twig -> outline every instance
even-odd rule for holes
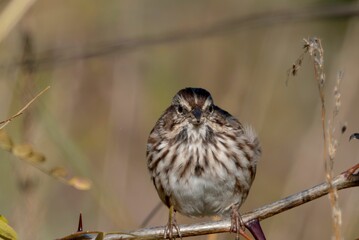
[[[244,222],[248,222],[254,219],[263,220],[270,217],[285,211],[316,199],[329,193],[331,185],[325,182],[318,185],[273,203],[264,206],[241,216]],[[86,232],[76,233],[61,239],[62,240],[77,239],[86,236],[90,237],[87,239],[95,239],[98,234],[103,234],[103,240],[130,239],[159,239],[163,238],[164,228],[162,227],[155,227],[151,228],[147,228],[135,230],[127,233],[114,233],[92,232]],[[196,236],[217,233],[229,232],[231,224],[229,220],[222,220],[220,221],[206,222],[188,225],[180,225],[181,233],[182,237]],[[359,164],[338,175],[332,180],[332,185],[339,190],[352,187],[359,186],[359,174],[355,172],[359,169]],[[175,232],[174,235],[177,237]]]
[[[154,46],[162,44],[167,44],[221,35],[238,31],[240,29],[251,27],[258,27],[269,26],[281,23],[322,19],[330,19],[354,17],[359,15],[359,6],[355,3],[348,3],[344,4],[331,4],[312,7],[307,7],[274,11],[255,13],[245,16],[233,17],[235,18],[220,21],[211,25],[202,27],[197,29],[189,29],[182,31],[171,32],[159,35],[147,37],[140,37],[129,39],[119,39],[115,41],[93,46],[85,52],[73,51],[73,47],[57,49],[49,49],[40,54],[38,58],[34,61],[36,65],[46,65],[86,59],[113,54],[122,54],[137,50],[141,48]],[[0,65],[0,69],[6,70],[10,67],[15,67],[23,64],[21,60],[14,63],[9,63]]]
[[[150,212],[143,221],[140,226],[141,228],[146,227],[149,222],[152,218],[159,210],[163,205],[163,203],[159,201],[157,204]]]
[[[0,124],[4,124],[1,126],[0,125],[0,130],[2,129],[10,122],[15,118],[22,114],[34,101],[50,88],[50,86],[48,86],[39,93],[30,101],[14,115],[9,118],[5,120],[0,122]]]

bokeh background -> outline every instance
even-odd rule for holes
[[[358,8],[355,1],[238,1],[234,0],[216,1],[113,0],[101,1],[84,0],[50,1],[33,1],[21,11],[21,4],[11,13],[18,15],[0,40],[0,119],[5,119],[16,112],[48,84],[52,87],[20,117],[11,122],[5,129],[15,143],[28,143],[47,157],[45,167],[64,166],[75,175],[90,178],[94,187],[88,191],[80,191],[59,182],[5,151],[0,151],[0,214],[5,215],[21,239],[52,239],[62,237],[76,231],[79,212],[83,214],[84,230],[122,231],[138,228],[154,207],[160,202],[147,172],[145,153],[147,137],[155,122],[179,89],[190,86],[207,88],[217,104],[243,121],[252,124],[259,134],[264,152],[249,197],[241,209],[246,212],[325,181],[322,154],[323,143],[320,116],[320,102],[311,59],[305,58],[298,76],[286,82],[288,70],[303,51],[303,38],[314,36],[322,39],[325,55],[327,112],[330,116],[333,108],[333,90],[338,70],[344,70],[344,78],[341,85],[341,108],[335,124],[339,143],[334,170],[337,174],[359,162],[359,141],[347,142],[351,133],[359,132],[359,67],[359,35]],[[268,239],[331,239],[331,212],[328,198],[324,197],[262,221],[262,225]],[[356,188],[340,191],[339,199],[343,220],[342,232],[345,239],[359,238],[359,193]],[[149,222],[148,226],[164,225],[167,221],[167,209],[163,205]],[[180,224],[209,220],[179,217]],[[7,10],[11,1],[0,1],[1,15]],[[210,237],[220,239],[234,238],[234,235],[219,234]],[[345,123],[348,131],[341,135],[339,130]],[[192,239],[207,239],[207,236]],[[344,8],[344,14],[337,15]]]

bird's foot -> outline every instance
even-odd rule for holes
[[[169,217],[167,225],[165,227],[164,232],[164,236],[165,240],[167,238],[171,240],[176,239],[176,236],[175,238],[173,232],[174,228],[177,232],[177,236],[182,240],[182,238],[179,227],[177,224],[176,217],[176,211],[175,211],[173,206],[171,206],[169,210]]]
[[[239,240],[239,236],[242,235],[245,239],[250,240],[252,239],[244,232],[245,230],[245,225],[242,219],[237,206],[233,205],[231,211],[231,224],[230,231],[236,233],[236,240]]]

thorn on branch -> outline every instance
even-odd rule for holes
[[[346,171],[342,173],[348,178],[348,179],[353,176],[359,176],[359,163],[355,165]]]
[[[80,212],[79,219],[78,228],[77,232],[82,232],[83,230],[82,218],[82,214]]]
[[[243,220],[249,230],[248,225],[255,224],[254,219],[263,220],[273,216],[311,201],[328,194],[330,190],[330,185],[326,182],[325,182],[310,188],[302,191],[275,202],[256,209],[246,214],[242,215]],[[75,233],[60,239],[62,240],[95,239],[109,240],[120,239],[148,239],[146,240],[163,238],[163,227],[152,227],[150,228],[139,229],[129,232],[116,232],[107,233],[96,231],[88,231]],[[229,232],[231,223],[229,219],[223,219],[225,220],[187,225],[180,225],[182,238],[209,234]],[[359,163],[341,174],[333,178],[332,184],[339,190],[359,186],[359,173],[355,173],[359,171]]]
[[[256,218],[246,223],[246,227],[251,233],[256,240],[266,240],[266,238],[260,224],[259,220]]]

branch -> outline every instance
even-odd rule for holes
[[[24,111],[39,97],[51,87],[49,86],[48,86],[39,93],[32,99],[22,108],[14,115],[7,119],[2,121],[0,121],[0,130],[4,128],[5,126],[15,118],[22,114],[23,114]]]
[[[318,185],[273,203],[269,204],[241,216],[243,220],[246,224],[247,223],[255,219],[262,220],[316,199],[329,193],[330,185],[326,182],[325,182]],[[94,239],[100,235],[102,240],[131,239],[159,239],[163,238],[164,231],[164,227],[155,227],[151,228],[147,228],[135,230],[127,233],[114,233],[92,232],[79,232],[61,239],[62,240],[79,239],[89,237],[85,239]],[[179,228],[180,228],[182,237],[196,236],[217,233],[229,232],[231,223],[229,219],[226,220],[207,222],[189,225],[180,225]],[[335,187],[339,190],[347,188],[359,186],[359,173],[356,173],[359,168],[359,163],[333,179],[332,184]],[[175,237],[178,237],[174,231]]]
[[[189,29],[181,31],[174,31],[163,34],[146,37],[140,37],[129,39],[118,39],[117,41],[109,42],[92,47],[84,52],[73,51],[73,47],[57,49],[50,49],[39,54],[39,57],[33,60],[37,66],[44,65],[64,63],[74,61],[81,59],[88,59],[113,54],[123,54],[143,48],[164,44],[169,44],[178,42],[217,36],[229,33],[234,33],[240,29],[254,27],[261,27],[270,26],[282,23],[286,24],[292,22],[327,19],[349,18],[354,17],[359,15],[359,6],[355,3],[348,3],[344,4],[332,4],[291,9],[263,12],[250,14],[246,16],[240,16],[220,21],[216,23],[196,29]],[[0,70],[4,70],[24,64],[22,60],[17,62],[0,65]]]

